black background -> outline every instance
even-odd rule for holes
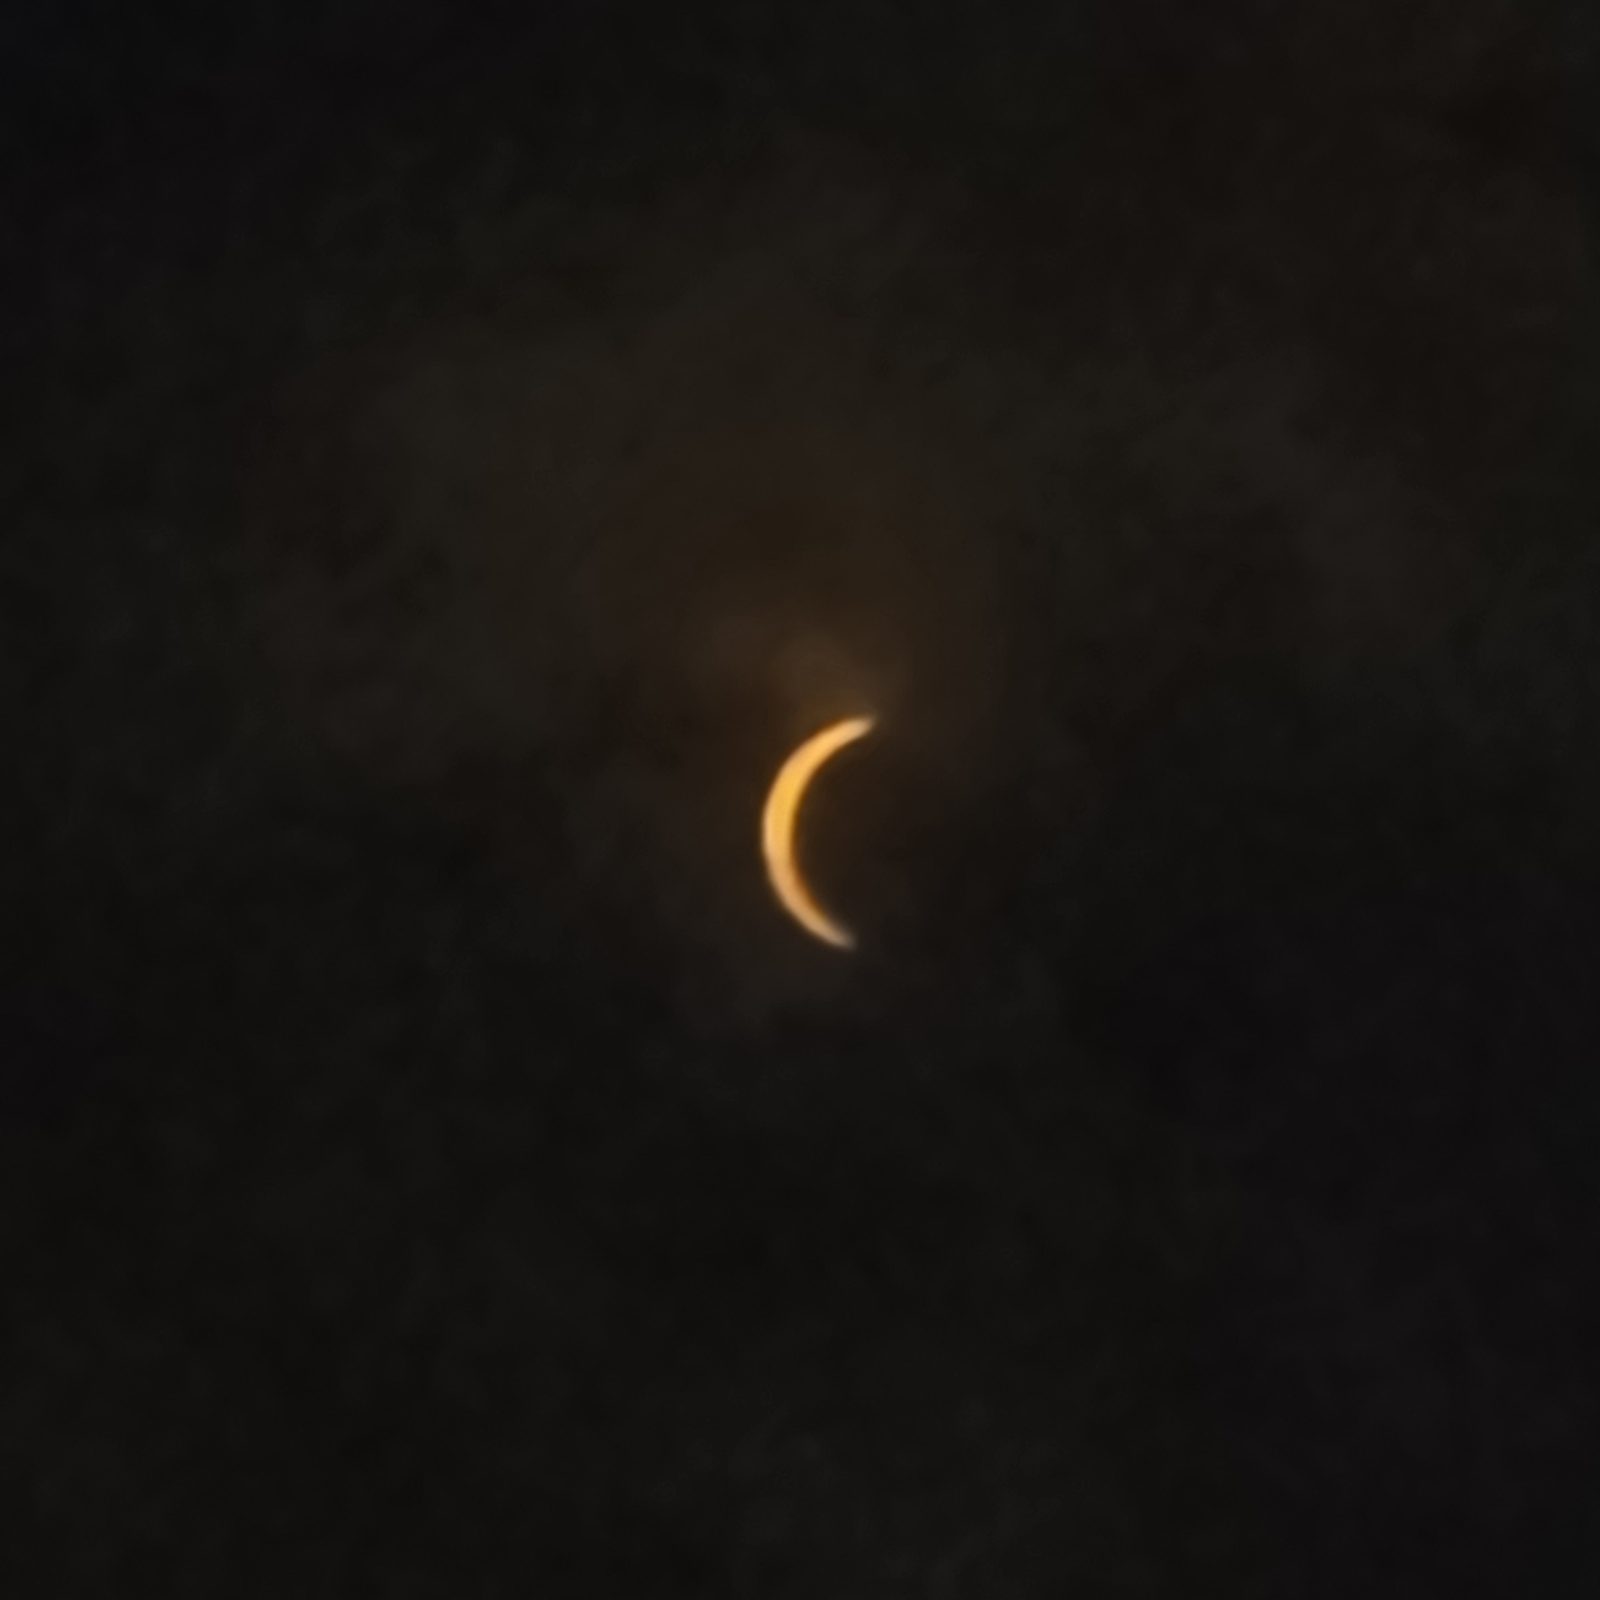
[[[1504,0],[975,4],[659,5],[196,7],[186,16],[83,1],[8,12],[0,27],[5,177],[3,678],[10,939],[0,1069],[0,1452],[19,1525],[1,1554],[13,1596],[1334,1596],[1595,1593],[1594,1193],[1600,817],[1593,89],[1594,22]],[[863,936],[852,959],[808,943],[769,903],[754,846],[761,790],[798,736],[861,708],[883,721],[818,787],[806,838],[813,876]]]

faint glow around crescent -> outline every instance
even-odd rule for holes
[[[854,933],[827,914],[815,899],[802,876],[795,857],[795,834],[799,809],[808,788],[819,769],[844,747],[866,736],[876,724],[872,716],[841,720],[807,739],[785,760],[767,796],[762,819],[762,845],[770,882],[781,905],[813,936],[843,950],[854,947]]]

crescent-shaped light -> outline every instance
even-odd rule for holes
[[[795,840],[798,813],[808,788],[821,767],[843,748],[867,735],[875,726],[875,718],[864,716],[842,720],[809,737],[784,762],[767,796],[762,819],[762,843],[769,879],[779,902],[800,925],[817,938],[842,950],[854,947],[854,933],[827,914],[809,890],[796,861]]]

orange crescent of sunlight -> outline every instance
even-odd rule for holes
[[[808,788],[821,767],[846,746],[866,736],[876,724],[873,717],[863,716],[840,720],[807,739],[785,760],[768,794],[762,817],[762,843],[769,879],[779,902],[814,937],[841,949],[852,949],[856,939],[850,930],[829,916],[814,898],[801,873],[795,857],[795,837],[798,814]]]

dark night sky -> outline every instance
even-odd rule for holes
[[[1061,0],[1057,5],[661,4],[195,6],[186,19],[82,0],[17,7],[0,22],[5,531],[0,549],[0,723],[11,768],[0,1087],[0,1462],[21,1529],[4,1540],[7,1596],[872,1599],[1593,1595],[1600,1584],[1593,1265],[1600,1039],[1600,493],[1594,21],[1511,0]],[[864,937],[853,959],[808,943],[771,905],[755,845],[761,791],[803,732],[866,707],[884,724],[819,790],[807,847],[816,880]]]

